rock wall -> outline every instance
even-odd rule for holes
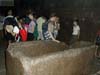
[[[36,41],[32,42],[26,42],[16,43],[10,44],[6,52],[6,61],[7,75],[88,75],[90,73],[92,65],[91,64],[91,63],[94,59],[94,55],[95,47],[93,45],[86,42],[80,42],[79,44],[79,48],[77,47],[72,48],[74,49],[68,49],[67,45],[66,45],[63,43],[58,43],[60,44],[50,41]],[[87,45],[83,47],[80,44],[83,44],[86,43]]]

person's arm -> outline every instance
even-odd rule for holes
[[[58,23],[58,30],[60,30],[60,23]]]
[[[50,36],[52,39],[54,41],[58,43],[61,41],[56,40],[53,36],[50,30],[50,24],[48,24],[48,31],[50,35]]]
[[[55,23],[57,30],[60,30],[60,23],[59,22],[55,22]]]
[[[56,40],[53,36],[51,32],[49,32],[50,36],[52,39],[54,41],[58,43],[60,43],[60,41]]]

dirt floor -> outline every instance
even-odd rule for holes
[[[5,49],[2,45],[2,48],[0,45],[0,75],[6,75],[5,62]]]

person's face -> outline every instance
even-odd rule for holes
[[[23,23],[23,19],[20,19],[19,22],[22,23]]]
[[[56,17],[56,22],[59,22],[59,17]]]
[[[55,22],[56,21],[56,17],[54,16],[55,17],[51,17],[50,20]]]
[[[31,14],[30,13],[29,17],[32,21],[33,19],[33,15]]]
[[[77,24],[77,22],[75,21],[73,23],[75,27]]]
[[[12,15],[12,10],[9,10],[8,13],[8,15]]]

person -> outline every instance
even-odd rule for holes
[[[58,34],[58,32],[60,29],[59,17],[56,17],[55,21],[53,34],[55,39],[57,38]]]
[[[95,56],[100,58],[100,30],[98,30],[96,34],[95,45],[96,45],[96,49]]]
[[[42,32],[42,26],[44,22],[45,24],[46,20],[44,16],[42,16],[37,19],[38,29],[39,37],[38,35],[38,40],[44,40]]]
[[[48,20],[48,21],[44,23],[42,27],[43,31],[44,40],[51,40],[56,42],[59,43],[61,41],[56,40],[53,35],[53,23],[55,23],[50,20]]]
[[[16,42],[25,41],[27,41],[27,32],[24,26],[23,19],[23,17],[21,17],[17,18],[18,22],[17,21],[18,24],[19,32],[20,33],[16,34],[16,39],[15,37],[16,41]]]
[[[49,28],[53,31],[51,31],[53,35],[53,36],[56,40],[58,35],[58,31],[60,28],[59,17],[54,13],[52,13],[49,20],[51,21],[48,23],[52,25],[48,25],[52,28]]]
[[[77,42],[80,36],[80,28],[78,24],[78,20],[74,20],[73,23],[73,28],[72,37],[70,43],[70,45],[75,44],[73,43]]]
[[[34,18],[32,14],[29,14],[29,17],[31,21],[29,24],[28,31],[27,29],[28,33],[28,39],[27,37],[28,41],[30,41],[34,40],[34,31],[36,24],[34,21]]]
[[[30,24],[31,20],[29,17],[30,14],[32,14],[29,9],[26,13],[26,14],[23,20],[24,20],[24,26],[26,30],[27,31],[29,27],[29,22]]]
[[[17,25],[18,27],[17,22],[15,18],[12,14],[12,10],[10,10],[9,9],[8,14],[4,19],[3,24],[3,29],[4,37],[8,43],[8,44],[15,41],[15,33],[13,32],[14,26],[16,29]]]

